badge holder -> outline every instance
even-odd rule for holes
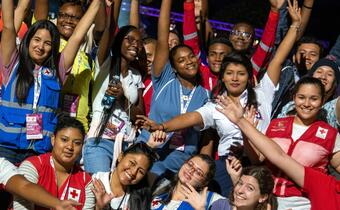
[[[105,135],[111,137],[111,138],[115,138],[115,137],[120,131],[124,126],[125,124],[125,122],[120,118],[114,114],[112,114],[112,116],[109,121],[106,125],[104,132]]]
[[[43,118],[41,113],[38,113],[38,109],[37,106],[40,94],[41,88],[40,83],[41,85],[41,70],[40,68],[38,75],[35,77],[34,82],[34,92],[33,109],[33,113],[31,114],[26,114],[26,138],[27,140],[31,140],[42,139],[43,137],[43,124],[42,122]]]
[[[77,116],[77,112],[79,104],[80,97],[78,96],[80,95],[72,94],[65,94],[63,98],[63,112],[68,114],[68,115],[72,117],[76,117]]]

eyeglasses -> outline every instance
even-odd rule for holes
[[[158,161],[159,159],[159,155],[149,146],[144,142],[138,142],[136,143],[135,143],[129,147],[124,151],[124,154],[129,153],[129,151],[135,151],[136,149],[137,148],[143,152],[144,153],[150,156],[153,162]]]
[[[189,170],[192,171],[193,169],[194,173],[193,171],[194,176],[201,178],[205,178],[205,174],[204,173],[201,169],[194,165],[196,165],[196,164],[190,160],[186,162],[185,162],[184,166]]]
[[[239,31],[237,30],[232,30],[231,33],[231,35],[239,37],[241,37],[246,40],[248,40],[252,37],[252,33]]]
[[[124,39],[126,39],[130,45],[136,43],[139,48],[143,47],[143,43],[142,40],[138,40],[136,39],[132,36],[125,36]]]
[[[72,15],[70,15],[66,13],[59,12],[58,17],[59,18],[66,19],[70,19],[72,21],[78,21],[82,18],[81,17]]]

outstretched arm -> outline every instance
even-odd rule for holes
[[[23,20],[24,20],[26,15],[28,12],[31,0],[20,0],[18,3],[17,7],[15,8],[14,17],[14,22],[16,33],[18,33],[22,24]]]
[[[311,15],[314,2],[314,0],[304,0],[303,2],[301,14],[302,16],[300,30],[298,35],[297,40],[301,38],[303,35],[307,26]]]
[[[75,57],[84,38],[86,34],[94,20],[99,9],[101,4],[103,3],[103,0],[93,0],[90,6],[87,11],[81,19],[77,25],[72,35],[69,39],[63,51],[64,55],[64,65],[64,69],[68,69],[73,65]]]
[[[288,10],[292,20],[292,24],[286,35],[277,50],[274,57],[270,63],[267,71],[268,75],[274,84],[275,85],[277,85],[279,81],[282,65],[293,47],[295,42],[297,38],[298,33],[300,29],[301,21],[301,13],[297,0],[288,0]],[[293,1],[293,3],[290,2]]]
[[[5,66],[9,64],[11,57],[13,53],[16,48],[16,33],[14,23],[14,8],[13,1],[11,0],[2,0],[2,10],[3,26],[3,30],[1,36],[1,44],[2,62]]]
[[[183,7],[184,7],[183,27],[184,44],[188,45],[189,46],[193,49],[195,55],[199,57],[200,51],[200,50],[198,34],[195,21],[195,5],[193,0],[185,0],[184,3]]]
[[[170,13],[172,0],[162,0],[162,1],[158,23],[158,32],[157,43],[155,52],[155,56],[154,60],[152,73],[154,77],[159,77],[164,67],[168,60],[169,55],[168,36],[169,38],[170,17]]]
[[[6,190],[34,203],[40,206],[43,206],[51,208],[56,208],[57,210],[68,209],[76,209],[72,206],[76,206],[81,204],[74,201],[61,201],[47,192],[46,190],[38,185],[34,184],[30,182],[25,178],[21,175],[16,175],[9,179],[9,180],[6,185]]]
[[[97,56],[98,61],[100,66],[103,64],[108,55],[112,40],[114,36],[114,32],[116,27],[115,16],[114,12],[118,6],[120,7],[120,0],[118,5],[116,5],[116,1],[111,1],[113,2],[107,2],[107,5],[109,8],[108,12],[107,10],[106,19],[105,29],[104,31],[101,39],[99,43],[99,46]]]
[[[34,18],[37,20],[46,20],[48,17],[48,11],[49,9],[48,0],[35,0],[34,14]],[[26,1],[28,0],[23,0]]]
[[[137,119],[136,124],[151,132],[153,131],[160,130],[167,132],[170,132],[179,130],[187,128],[194,126],[198,126],[203,127],[203,120],[201,116],[198,112],[187,112],[189,113],[182,114],[175,117],[168,121],[158,124],[155,121],[151,120],[145,116],[141,115],[137,115]]]
[[[271,162],[278,167],[284,172],[297,184],[302,187],[304,183],[304,167],[289,156],[273,141],[253,127],[251,123],[246,120],[243,116],[243,109],[240,104],[236,104],[228,97],[222,97],[224,96],[218,98],[218,104],[222,107],[217,109],[227,117],[232,122],[238,126],[241,130],[248,138],[261,153]]]
[[[130,14],[129,23],[137,28],[139,28],[139,0],[131,0]]]
[[[269,0],[271,7],[265,27],[262,35],[261,40],[254,53],[251,60],[253,67],[253,72],[255,76],[256,76],[261,69],[267,67],[270,59],[269,59],[272,55],[272,49],[274,45],[276,31],[279,19],[279,15],[278,11],[282,6],[284,4],[285,0]]]

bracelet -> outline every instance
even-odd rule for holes
[[[313,7],[307,6],[304,4],[301,6],[304,7],[304,8],[312,10]]]
[[[295,25],[291,25],[290,28],[296,28],[297,32],[298,31],[300,30],[300,26]]]

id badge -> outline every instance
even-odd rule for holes
[[[79,95],[73,94],[65,94],[63,98],[63,112],[67,113],[68,114],[72,117],[76,117],[79,103],[79,99],[80,99]]]
[[[42,127],[42,115],[41,113],[37,113],[35,114],[27,114],[26,117],[26,138],[29,140],[37,139],[41,139],[43,138]]]
[[[122,119],[117,116],[113,114],[109,121],[106,125],[104,132],[105,135],[110,137],[113,138],[118,134],[125,124],[125,123]]]
[[[169,144],[169,148],[171,149],[175,149],[180,151],[184,151],[185,147],[185,145],[184,132],[182,131],[177,131],[176,133],[175,131],[171,138]]]

